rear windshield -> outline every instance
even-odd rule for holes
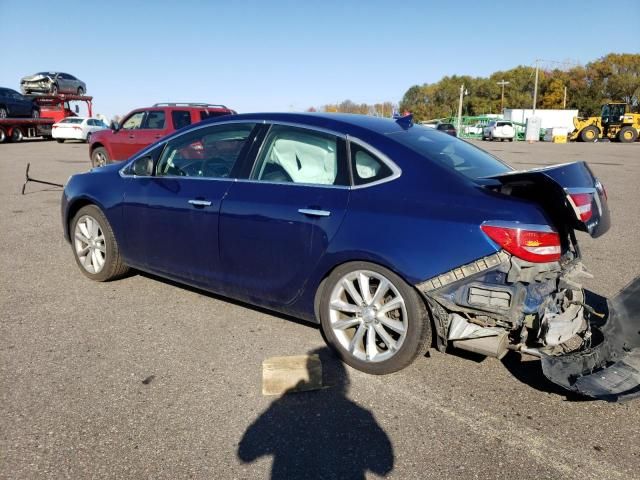
[[[451,124],[440,124],[439,126],[438,124],[438,129],[446,130],[450,130],[454,129],[454,126]]]
[[[62,123],[79,124],[83,122],[83,119],[81,118],[66,118],[60,121],[62,122],[59,123]]]
[[[497,126],[511,126],[513,125],[509,122],[499,122],[498,121]]]
[[[420,154],[431,161],[438,163],[459,173],[473,180],[510,171],[511,168],[499,160],[480,149],[466,142],[449,135],[443,135],[431,129],[415,125],[406,130],[387,134],[396,141]]]

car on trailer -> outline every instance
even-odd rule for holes
[[[57,95],[63,93],[81,95],[85,95],[87,91],[86,83],[74,76],[66,73],[58,72],[41,72],[21,78],[21,89],[24,94],[30,94],[35,93],[40,94]]]
[[[12,89],[3,87],[0,87],[0,119],[3,119],[11,117],[25,117],[38,118],[40,115],[40,106],[34,102],[32,98],[27,97]]]

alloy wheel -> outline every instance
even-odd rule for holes
[[[106,250],[104,233],[100,225],[96,219],[89,215],[84,215],[78,219],[75,227],[74,238],[75,252],[80,262],[87,272],[94,274],[98,273],[104,268],[106,257]]]
[[[99,152],[94,153],[94,163],[96,167],[101,167],[106,165],[107,163],[106,156],[101,151],[97,151]]]
[[[329,318],[332,331],[341,346],[353,357],[366,362],[380,362],[390,359],[399,351],[406,337],[408,324],[407,310],[404,299],[395,285],[383,275],[369,270],[356,270],[343,276],[331,292],[329,307]]]

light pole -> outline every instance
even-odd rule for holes
[[[463,99],[464,95],[468,95],[468,90],[467,92],[464,88],[464,84],[462,84],[460,88],[459,105],[458,109],[457,130],[459,135],[460,133],[461,123],[462,111],[462,107]]]
[[[535,79],[534,90],[532,116],[535,116],[537,100],[538,85],[539,69],[539,61],[540,60],[536,59]]]
[[[497,82],[497,85],[499,85],[502,87],[501,98],[501,113],[503,112],[504,108],[504,89],[505,85],[509,85],[511,83],[508,81],[502,80],[499,82]]]

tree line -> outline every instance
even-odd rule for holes
[[[388,101],[376,104],[357,104],[347,99],[341,103],[322,105],[318,110],[330,112],[356,113],[390,117],[393,111],[412,112],[417,121],[457,116],[460,88],[463,84],[468,93],[463,100],[463,115],[480,115],[501,113],[502,87],[498,82],[510,82],[504,85],[504,108],[531,108],[533,101],[535,74],[535,66],[520,66],[508,70],[495,72],[488,77],[474,77],[466,75],[445,76],[436,83],[416,85],[409,88],[398,105]],[[576,65],[565,68],[539,68],[537,108],[546,109],[578,109],[581,116],[598,115],[601,105],[610,101],[619,101],[629,103],[633,112],[638,110],[640,98],[640,54],[620,54],[612,53],[584,65]],[[317,111],[314,106],[307,111]]]

